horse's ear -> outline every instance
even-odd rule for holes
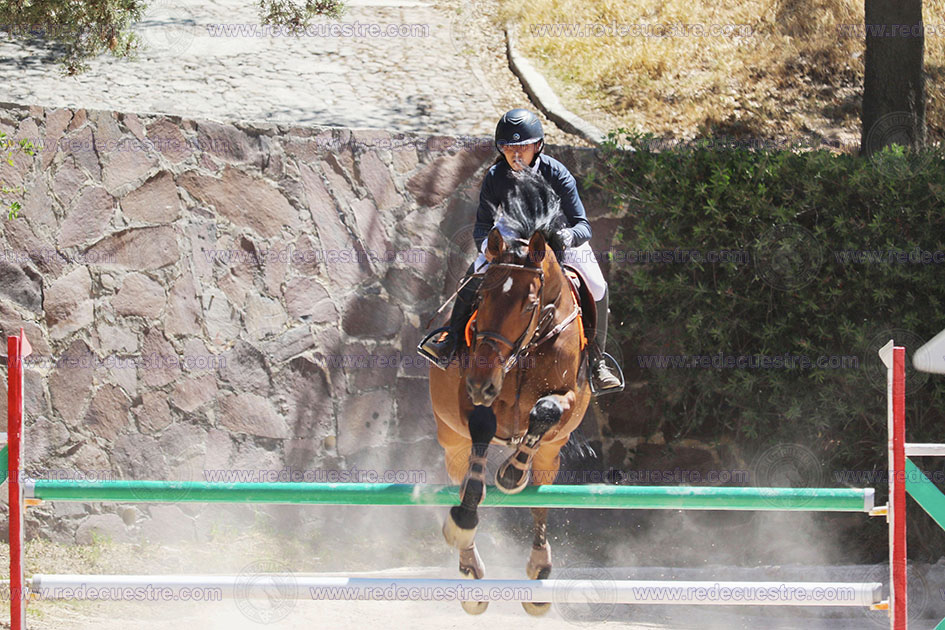
[[[498,228],[493,227],[488,235],[487,246],[487,252],[490,258],[494,258],[497,257],[503,253],[505,249],[505,242]]]
[[[547,251],[547,243],[545,237],[539,232],[534,233],[529,242],[528,251],[528,261],[540,266],[543,261]]]

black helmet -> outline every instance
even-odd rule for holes
[[[542,141],[544,137],[542,126],[538,116],[532,112],[524,109],[514,109],[505,113],[498,122],[495,133],[495,143],[497,150],[501,151],[501,147],[507,145],[523,145]],[[539,145],[538,152],[542,149]]]

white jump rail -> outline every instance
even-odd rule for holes
[[[330,600],[341,599],[391,601],[508,601],[517,602],[645,604],[668,605],[836,606],[867,607],[879,603],[883,597],[881,583],[683,581],[554,579],[532,580],[498,579],[375,578],[323,577],[289,574],[265,574],[252,576],[184,575],[34,575],[30,581],[30,591],[41,599],[72,598],[89,589],[110,591],[127,588],[160,590],[172,599],[179,598],[183,589],[213,589],[225,598],[267,599],[276,591],[281,599]]]

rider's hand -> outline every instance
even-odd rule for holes
[[[572,247],[574,243],[574,235],[573,231],[569,228],[563,228],[558,230],[557,234],[560,239],[565,249]]]

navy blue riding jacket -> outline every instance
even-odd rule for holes
[[[575,179],[564,165],[555,159],[542,153],[538,157],[538,172],[550,185],[560,199],[560,206],[573,232],[574,240],[572,247],[576,247],[590,240],[592,233],[590,225],[587,220],[584,207],[579,196]],[[492,166],[485,176],[481,187],[479,204],[473,234],[477,250],[481,248],[482,241],[487,237],[495,222],[494,212],[507,192],[512,180],[507,175],[511,167],[503,157],[502,161]]]

